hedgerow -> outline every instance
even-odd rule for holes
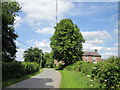
[[[18,78],[24,75],[30,74],[35,72],[39,71],[39,65],[35,62],[25,62],[13,61],[11,62],[2,62],[2,80],[4,81],[15,78]]]
[[[113,57],[109,59],[108,60],[101,62],[97,64],[96,65],[93,69],[92,72],[92,80],[93,78],[95,82],[98,82],[100,88],[120,88],[120,58],[117,58]]]

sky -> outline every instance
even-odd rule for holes
[[[80,0],[74,0],[76,1],[70,0],[66,0],[68,1],[62,0],[58,0],[58,8],[57,15],[58,19],[57,22],[65,18],[68,18],[72,20],[74,24],[75,24],[79,27],[80,31],[82,34],[86,41],[83,45],[83,51],[93,51],[98,48],[98,53],[101,54],[103,60],[104,59],[108,58],[111,56],[118,56],[118,3],[116,2],[80,2]],[[17,58],[15,59],[19,61],[24,61],[23,56],[23,51],[31,47],[37,47],[43,50],[43,52],[50,52],[51,50],[49,43],[50,45],[50,39],[49,39],[53,34],[55,30],[54,31],[54,27],[56,24],[56,0],[39,0],[33,1],[35,0],[30,0],[26,1],[18,0],[19,3],[22,8],[20,13],[17,14],[19,15],[15,17],[15,21],[14,28],[15,26],[15,31],[18,35],[19,36],[16,41],[15,41],[18,48],[17,49],[18,52],[16,54]],[[20,41],[24,43],[22,43],[18,42]]]

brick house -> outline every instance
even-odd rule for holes
[[[82,58],[83,61],[87,62],[91,62],[96,63],[102,60],[101,57],[101,56],[97,51],[97,50],[96,48],[94,52],[84,52]],[[57,67],[61,62],[63,65],[65,64],[64,61],[60,60],[59,62],[56,60],[54,60],[54,65],[55,63]]]
[[[97,51],[97,50],[96,48],[94,52],[84,52],[82,58],[83,61],[96,63],[102,60],[101,57],[101,56]]]

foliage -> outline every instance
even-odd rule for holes
[[[21,77],[21,76],[26,75],[31,73],[35,73],[35,72],[39,71],[39,65],[37,63],[33,62],[23,62],[14,61],[10,62],[3,62],[2,65],[2,71],[3,81],[9,80],[9,79]]]
[[[18,2],[13,1],[9,1],[7,2],[2,2],[2,61],[7,62],[13,61],[15,59],[15,55],[17,51],[16,48],[15,41],[18,36],[15,32],[14,29],[13,25],[14,27],[15,16],[16,18],[18,11],[19,13],[21,8],[20,5],[19,6]]]
[[[23,58],[24,56],[25,61],[33,62],[37,62],[40,66],[41,65],[44,59],[43,58],[43,54],[42,50],[36,47],[35,48],[32,47],[28,48],[28,49],[24,51]]]
[[[110,58],[107,60],[97,64],[93,69],[92,72],[92,77],[95,81],[96,82],[100,83],[99,84],[99,87],[104,88],[120,88],[120,61],[119,63],[120,59],[120,58],[119,58],[114,57]]]
[[[44,55],[45,63],[45,67],[49,68],[53,68],[53,66],[54,60],[52,56],[52,52],[50,53],[45,53]]]
[[[91,75],[92,69],[93,68],[95,64],[89,62],[85,62],[82,67],[81,69],[81,73],[82,72],[86,75]]]
[[[84,73],[86,75],[90,74],[88,75],[90,75],[93,67],[94,67],[94,64],[89,62],[79,61],[77,62],[72,65],[70,65],[65,67],[65,70],[72,71],[76,71]]]
[[[76,60],[81,60],[82,58],[82,53],[83,55],[82,48],[82,43],[86,41],[83,38],[82,34],[80,32],[79,27],[78,29],[77,25],[73,24],[72,20],[70,19],[63,19],[57,24],[58,25],[54,27],[55,29],[54,35],[50,38],[51,40],[51,41],[50,45],[53,51],[53,58],[59,61],[62,60],[64,61],[66,65],[76,62]]]
[[[58,63],[58,67],[57,65],[56,70],[63,70],[64,66],[61,62],[59,65]]]
[[[73,89],[74,90],[74,88],[87,88],[91,88],[89,84],[88,86],[88,83],[90,79],[91,78],[86,77],[83,73],[79,72],[75,72],[63,70],[60,70],[60,71],[62,77],[60,85],[60,88],[73,88]]]
[[[23,62],[22,64],[24,65],[26,74],[34,73],[35,72],[39,71],[39,64],[35,62]]]
[[[22,63],[22,62],[13,61],[11,62],[3,62],[2,65],[2,75],[3,81],[13,78],[15,78],[19,77],[23,75],[25,75],[25,69],[23,64]]]

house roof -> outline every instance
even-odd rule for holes
[[[101,57],[101,55],[97,52],[85,52],[84,51],[83,56],[94,56]]]

